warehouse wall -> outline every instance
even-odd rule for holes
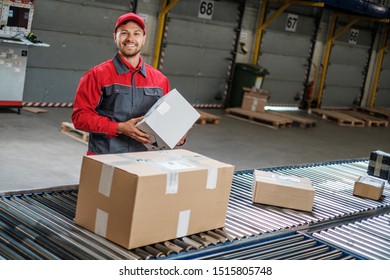
[[[160,6],[161,0],[106,1],[102,0],[37,0],[35,6],[35,11],[32,30],[39,40],[50,44],[50,48],[30,47],[23,100],[27,102],[47,102],[72,103],[80,76],[91,67],[113,57],[116,51],[116,47],[112,39],[112,29],[118,16],[133,9],[145,19],[148,39],[143,52],[143,57],[147,63],[152,64],[153,59]],[[215,18],[208,20],[199,20],[193,10],[199,7],[200,0],[180,0],[168,15],[167,27],[163,45],[164,62],[159,67],[172,81],[172,86],[182,88],[183,94],[195,105],[212,105],[223,106],[231,77],[232,64],[226,62],[235,58],[234,62],[251,63],[261,1],[255,0],[240,1],[245,4],[242,14],[237,1],[224,0],[214,1],[216,12]],[[304,97],[306,86],[313,81],[318,85],[322,69],[321,67],[331,11],[323,9],[317,34],[310,34],[315,27],[316,9],[311,7],[291,6],[265,30],[259,53],[259,63],[270,68],[270,75],[266,77],[263,87],[271,92],[271,102],[298,105]],[[352,45],[348,43],[348,31],[336,41],[332,48],[330,69],[326,79],[326,86],[322,96],[326,106],[352,106],[354,102],[368,102],[372,83],[373,70],[377,62],[376,57],[379,39],[376,35],[376,25],[364,23],[353,27],[360,30],[358,44]],[[389,102],[387,79],[381,77],[375,106],[387,106]],[[298,14],[300,24],[296,32],[287,32],[283,30],[288,13]],[[337,60],[344,58],[343,53],[354,53],[358,60],[350,59],[339,65]],[[190,35],[191,31],[194,44],[189,39],[183,44],[178,43],[184,35]],[[268,7],[267,18],[279,7],[274,3]],[[385,55],[382,77],[388,72],[388,56]],[[197,77],[191,65],[199,64],[203,67]],[[336,79],[347,74],[347,88]],[[205,63],[200,60],[215,52],[208,60],[213,63]],[[179,32],[184,25],[188,29],[188,34]],[[237,38],[237,50],[232,49]],[[295,73],[290,78],[284,73]],[[337,28],[342,27],[345,23],[341,21]],[[183,58],[177,59],[175,54],[180,54]],[[181,77],[181,73],[187,73],[185,78]],[[377,2],[385,5],[386,0]],[[352,93],[343,95],[347,91]]]
[[[375,106],[380,107],[378,106],[385,107],[390,107],[390,79],[387,77],[390,77],[390,57],[389,50],[387,47],[381,66],[381,74],[380,74],[378,86],[375,98]],[[380,35],[387,31],[388,36],[387,43],[388,47],[390,44],[390,28],[388,26],[387,30],[383,28],[380,29]],[[380,41],[381,37],[378,35],[377,41],[377,45],[380,46]],[[379,52],[375,51],[376,56],[374,57],[378,59],[378,53]],[[367,99],[371,96],[367,95]],[[376,64],[379,61],[375,60]],[[369,85],[372,86],[372,84]]]
[[[35,9],[32,30],[39,40],[50,44],[49,48],[37,47],[30,47],[29,52],[24,95],[24,101],[33,102],[58,102],[69,103],[73,102],[75,90],[81,75],[91,67],[112,57],[117,50],[112,38],[113,28],[118,16],[129,10],[128,1],[91,1],[75,0],[69,1],[47,0],[40,0],[35,2]]]
[[[240,31],[239,43],[244,45],[239,45],[237,52],[236,63],[252,63],[254,41],[256,33],[256,27],[257,21],[259,14],[260,5],[260,1],[252,0],[247,0],[245,4],[245,8],[243,16],[242,23]]]
[[[176,88],[185,95],[188,101],[196,106],[223,106],[226,98],[232,64],[235,59],[235,49],[241,17],[239,1],[222,0],[214,3],[214,8],[210,10],[210,18],[203,18],[199,16],[199,0],[178,1],[167,17],[166,28],[166,35],[163,40],[163,53],[160,68],[170,80],[172,88]]]

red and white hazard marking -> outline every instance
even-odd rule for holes
[[[66,108],[73,107],[73,103],[54,102],[23,102],[23,106],[28,107],[55,107]]]

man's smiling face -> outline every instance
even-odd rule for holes
[[[131,58],[135,57],[139,55],[142,48],[145,43],[146,36],[141,28],[136,22],[130,21],[120,26],[119,26],[114,36],[114,40],[118,48],[122,55],[126,58]]]

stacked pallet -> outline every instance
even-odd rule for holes
[[[61,124],[60,131],[66,135],[81,142],[85,144],[87,144],[89,139],[89,133],[76,129],[75,128],[73,124],[69,122],[62,122]]]
[[[242,120],[248,121],[248,122],[276,129],[291,126],[292,124],[292,120],[288,118],[283,117],[267,113],[268,112],[256,112],[239,108],[229,108],[225,110],[228,116]]]
[[[378,127],[387,127],[389,122],[388,120],[382,119],[378,117],[375,117],[370,114],[363,113],[364,111],[349,110],[337,111],[333,110],[313,109],[309,109],[308,112],[310,114],[317,115],[324,119],[336,122],[338,125],[342,126],[365,127],[369,127],[373,126]]]
[[[220,123],[220,117],[217,116],[209,113],[207,113],[203,111],[197,110],[200,115],[200,116],[196,123],[202,125],[207,124],[205,123],[218,124]]]
[[[364,127],[365,125],[364,121],[361,120],[338,111],[329,110],[315,109],[309,109],[309,114],[311,114],[318,115],[322,117],[322,119],[331,120],[337,122],[338,125],[343,126],[347,126]]]
[[[302,128],[314,127],[316,125],[316,121],[309,118],[307,118],[291,113],[276,111],[267,110],[263,112],[256,112],[239,108],[229,108],[225,110],[228,116],[255,124],[275,129],[289,127],[295,125],[297,125]]]
[[[357,111],[363,112],[372,116],[380,118],[383,118],[387,120],[390,120],[390,108],[377,108],[363,107],[359,107],[358,106]]]
[[[302,128],[306,128],[313,127],[316,125],[316,121],[310,118],[299,116],[298,115],[291,112],[270,111],[266,111],[272,114],[285,117],[291,119],[293,123],[294,126],[295,124]]]
[[[377,127],[387,127],[389,123],[389,121],[388,120],[377,117],[358,111],[353,110],[344,112],[350,116],[360,119],[365,122],[365,126],[370,127],[372,126]]]
[[[229,108],[225,110],[226,114],[231,117],[247,121],[251,123],[256,124],[275,129],[287,127],[297,124],[302,128],[313,127],[317,122],[307,117],[298,116],[297,114],[277,111],[265,110],[266,104],[270,96],[268,91],[263,90],[243,87],[244,94],[241,108]]]

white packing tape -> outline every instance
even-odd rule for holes
[[[132,157],[128,155],[121,155],[125,159],[122,161],[115,161],[104,164],[103,165],[99,183],[99,193],[109,197],[110,195],[112,180],[115,167],[138,163],[144,163],[160,169],[167,174],[166,187],[166,194],[175,194],[178,192],[180,172],[186,169],[192,169],[198,167],[207,168],[207,182],[206,189],[214,189],[217,187],[218,175],[218,168],[214,166],[198,162],[206,157],[201,156],[181,157],[177,158],[173,157],[169,159],[161,158],[141,159]]]
[[[175,194],[178,192],[179,182],[179,172],[175,170],[182,170],[189,169],[197,167],[193,165],[186,161],[181,159],[179,160],[174,159],[172,160],[161,162],[157,162],[158,166],[164,171],[167,173],[166,195],[167,194]]]
[[[365,177],[360,177],[360,179],[358,181],[365,184],[370,185],[374,187],[380,188],[384,187],[385,183],[385,181],[383,181],[377,178],[375,178],[368,176],[363,176]]]
[[[378,152],[377,156],[374,169],[374,176],[380,176],[380,172],[382,168],[383,154],[379,154]]]
[[[179,178],[179,173],[174,169],[178,169],[191,168],[195,166],[184,165],[178,161],[172,161],[167,162],[163,160],[159,159],[151,159],[133,158],[127,155],[121,155],[125,160],[121,161],[111,162],[108,164],[104,164],[103,167],[99,187],[99,192],[109,197],[109,192],[110,192],[113,173],[114,168],[117,167],[134,164],[140,163],[149,165],[162,170],[167,174],[166,187],[166,194],[175,194],[178,192]],[[110,172],[110,166],[113,169]],[[102,177],[106,177],[103,180]]]
[[[110,194],[113,176],[115,168],[114,166],[106,164],[103,164],[99,182],[98,191],[100,193],[107,197],[110,197]]]
[[[176,235],[176,238],[181,237],[188,235],[188,231],[190,218],[191,210],[185,210],[179,212],[178,223]]]
[[[251,109],[252,111],[256,111],[256,109],[258,105],[258,100],[256,99],[254,99],[252,105]]]
[[[176,194],[178,191],[179,181],[179,177],[178,172],[167,172],[166,192],[164,193],[166,194]]]
[[[105,238],[106,237],[108,221],[108,213],[99,209],[97,209],[96,213],[95,228],[94,232],[99,235]]]
[[[207,189],[216,189],[217,185],[218,173],[218,168],[209,166],[207,166],[208,170],[207,183]]]
[[[200,160],[208,159],[206,157],[202,156],[188,156],[190,157],[186,157],[186,159],[194,163],[199,167],[202,167],[207,168],[207,183],[206,188],[209,189],[216,189],[218,180],[218,167],[213,166],[205,163],[200,163]]]

